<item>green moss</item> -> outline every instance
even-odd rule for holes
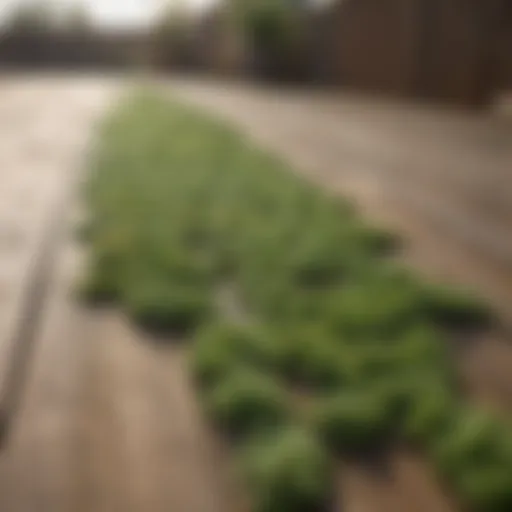
[[[472,510],[479,511],[504,512],[510,510],[512,503],[512,438],[508,430],[493,418],[485,414],[461,409],[455,417],[450,429],[438,440],[434,452],[439,468],[452,484],[461,498]]]
[[[456,485],[458,493],[471,510],[490,512],[509,512],[512,508],[512,473],[510,464],[506,465],[476,466],[466,467],[458,477]]]
[[[238,365],[250,365],[264,372],[270,373],[278,366],[280,357],[280,349],[275,338],[268,330],[257,327],[248,327],[227,323],[215,323],[204,327],[197,335],[192,352],[192,365],[194,374],[199,382],[206,387],[213,385],[224,377],[227,370]]]
[[[317,512],[326,506],[333,487],[333,479],[330,459],[320,444],[310,432],[301,428],[288,427],[279,430],[266,437],[260,437],[249,444],[242,454],[242,471],[246,475],[255,512]]]
[[[425,289],[424,298],[424,307],[427,315],[435,322],[441,325],[449,327],[471,329],[488,326],[492,321],[492,315],[488,307],[472,293],[440,287],[430,287]]]
[[[283,349],[281,360],[281,368],[284,374],[294,382],[307,386],[311,389],[330,389],[340,387],[348,381],[339,348],[333,343],[323,338],[315,338],[313,333],[305,333],[282,341]]]
[[[410,402],[405,417],[405,431],[406,435],[410,440],[428,448],[434,444],[437,440],[449,427],[453,419],[453,415],[457,413],[458,408],[455,398],[446,392],[434,386],[421,393],[416,393]]]
[[[162,283],[162,284],[141,282],[135,285],[126,300],[126,307],[132,318],[140,325],[150,330],[179,334],[186,334],[192,331],[210,318],[212,314],[212,302],[206,290],[202,288],[197,289],[177,284]]]
[[[342,336],[352,338],[372,338],[389,339],[400,335],[421,319],[420,311],[418,306],[419,298],[416,289],[403,286],[396,286],[393,282],[386,283],[372,282],[368,283],[364,282],[344,287],[337,296],[333,295],[328,311],[328,317],[334,329]]]
[[[453,417],[453,423],[438,440],[434,448],[435,457],[443,474],[455,479],[468,467],[480,466],[484,467],[490,462],[497,462],[511,454],[510,450],[503,451],[505,438],[502,425],[489,415],[471,410],[467,411],[461,408]]]
[[[320,435],[326,442],[330,446],[338,452],[351,453],[370,451],[379,446],[389,435],[390,429],[389,414],[386,407],[386,402],[380,398],[378,394],[364,391],[345,391],[318,402],[313,412],[313,421]]]
[[[212,391],[207,393],[206,397],[207,410],[216,423],[228,433],[236,438],[242,438],[276,428],[286,422],[290,416],[290,409],[288,397],[278,383],[269,376],[244,367],[238,367],[224,377]]]
[[[88,268],[79,285],[79,293],[81,298],[87,302],[95,304],[100,303],[117,301],[122,295],[122,285],[124,265],[123,256],[117,251],[96,248],[93,252],[88,263]]]
[[[98,270],[94,271],[89,271],[83,278],[81,282],[79,282],[77,291],[80,299],[89,304],[94,305],[99,305],[107,303],[115,303],[120,295],[119,290],[119,284],[114,274],[102,273]]]

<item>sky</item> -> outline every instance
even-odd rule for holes
[[[121,27],[132,26],[142,26],[150,22],[162,7],[172,2],[174,0],[42,0],[50,5],[60,8],[67,8],[78,3],[84,5],[89,11],[93,19],[98,23],[105,26],[117,26]],[[0,0],[0,19],[7,17],[12,8],[27,0]],[[213,0],[177,0],[195,7],[203,7]]]

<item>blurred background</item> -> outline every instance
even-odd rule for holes
[[[506,0],[313,0],[131,0],[122,2],[93,0],[9,0],[1,5],[2,37],[0,48],[0,64],[4,67],[81,68],[146,66],[161,71],[185,72],[301,84],[311,84],[385,93],[401,97],[433,100],[474,107],[487,105],[503,98],[512,85],[512,5]]]

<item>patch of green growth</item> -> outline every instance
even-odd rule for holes
[[[206,393],[206,407],[209,414],[216,424],[232,436],[238,439],[275,429],[290,420],[290,403],[287,395],[279,384],[270,376],[252,369],[238,367],[223,377],[213,389]]]
[[[329,393],[344,388],[358,386],[369,379],[369,356],[365,346],[353,345],[337,338],[323,323],[297,323],[277,330],[275,335],[279,338],[280,359],[279,366],[281,374],[291,382],[316,392],[322,392]],[[369,355],[374,358],[373,352]]]
[[[339,387],[346,382],[345,372],[342,362],[342,353],[339,349],[318,326],[298,325],[294,328],[290,328],[279,331],[280,363],[280,369],[282,374],[287,377],[290,381],[312,389],[330,389]]]
[[[466,503],[480,512],[510,511],[507,474],[512,473],[512,453],[502,433],[469,435],[462,426],[473,424],[463,410],[455,373],[442,331],[481,328],[492,320],[487,308],[470,295],[425,284],[396,265],[389,257],[399,243],[393,235],[368,226],[350,207],[303,180],[278,159],[254,148],[232,130],[193,110],[146,93],[125,103],[102,127],[86,196],[94,224],[87,234],[90,247],[89,272],[84,281],[83,294],[91,300],[115,300],[139,323],[152,329],[188,334],[198,330],[191,347],[192,368],[203,400],[215,421],[238,439],[240,449],[248,448],[248,482],[259,512],[316,510],[329,494],[328,460],[312,435],[299,429],[304,405],[290,390],[306,391],[306,402],[313,397],[315,425],[325,441],[339,452],[361,453],[383,445],[399,434],[424,448]],[[238,326],[218,322],[217,292],[227,281],[235,285],[254,325]]]
[[[322,439],[337,452],[349,454],[370,452],[381,445],[390,435],[390,419],[386,401],[378,393],[374,393],[366,391],[343,391],[317,402],[312,414],[314,424]]]
[[[114,274],[104,273],[104,274],[98,269],[95,270],[86,274],[79,283],[77,292],[81,300],[91,305],[101,305],[114,303],[118,300],[119,294],[119,286]]]
[[[265,436],[256,438],[242,451],[241,466],[249,486],[255,512],[316,512],[325,508],[333,490],[333,484],[330,458],[322,446],[309,431],[298,427],[285,427]]]
[[[118,248],[96,245],[92,249],[88,264],[88,270],[79,284],[79,293],[81,298],[87,302],[95,304],[109,302],[115,302],[122,296],[123,266],[123,254]]]
[[[479,511],[504,512],[512,509],[512,438],[508,429],[491,417],[485,414],[472,411],[460,411],[452,423],[438,439],[433,453],[441,471],[452,484],[463,501],[473,510]]]
[[[510,471],[510,465],[506,464],[502,465],[499,464],[486,466],[476,465],[466,468],[456,481],[455,487],[465,503],[469,504],[472,510],[478,511],[503,512],[507,512],[511,510],[512,504],[512,477]]]
[[[195,288],[174,283],[167,283],[143,283],[137,284],[125,300],[127,310],[136,323],[145,328],[152,331],[182,335],[187,334],[196,329],[212,316],[212,302],[205,288]]]
[[[416,392],[407,404],[407,409],[404,415],[404,431],[407,438],[420,446],[431,448],[436,441],[447,429],[457,413],[458,409],[458,405],[454,397],[449,394],[439,386],[433,385],[425,389],[423,393]]]
[[[440,325],[461,329],[473,329],[488,326],[492,321],[492,315],[488,307],[471,293],[442,287],[425,287],[424,296],[424,306],[427,316]]]
[[[353,284],[347,284],[338,294],[333,296],[328,307],[328,317],[333,327],[341,336],[355,339],[362,338],[370,338],[391,339],[401,335],[422,319],[420,305],[421,297],[416,287],[404,286],[398,286],[390,280],[381,282],[376,280],[375,282],[357,282]]]
[[[501,441],[505,441],[503,425],[499,424],[495,419],[484,413],[461,409],[454,416],[452,421],[448,426],[443,435],[439,437],[435,447],[434,453],[444,474],[452,478],[456,476],[467,467],[494,461],[498,461],[509,454],[502,450],[504,446]]]
[[[226,323],[214,323],[205,327],[197,334],[192,351],[192,370],[196,379],[201,386],[208,387],[214,385],[224,378],[229,371],[238,366],[251,366],[263,372],[270,373],[276,368],[280,357],[280,352],[278,344],[270,332],[262,328],[256,327],[247,327]]]

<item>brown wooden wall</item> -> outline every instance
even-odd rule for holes
[[[412,69],[415,57],[415,47],[417,7],[416,2],[409,0],[376,0],[374,1],[343,1],[334,14],[333,39],[330,50],[333,61],[333,69],[331,74],[337,83],[350,87],[399,93],[409,92],[413,82]]]
[[[503,3],[500,15],[499,29],[497,33],[497,38],[494,56],[495,60],[495,75],[499,90],[512,90],[512,1],[508,0],[503,0]]]
[[[488,103],[492,95],[494,81],[491,59],[494,35],[493,26],[496,13],[496,3],[490,0],[430,0],[423,5],[425,13],[420,21],[419,33],[421,39],[422,50],[419,54],[416,66],[417,83],[416,92],[422,97],[473,105]]]
[[[510,29],[500,29],[505,4],[510,5],[510,0],[343,0],[338,3],[331,14],[329,45],[330,76],[340,85],[359,89],[473,105],[485,104],[492,96],[498,81],[512,83],[509,47],[512,37]]]

